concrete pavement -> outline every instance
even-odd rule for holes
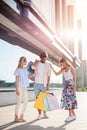
[[[87,130],[87,103],[86,98],[87,100],[87,92],[78,92],[77,95],[78,104],[78,108],[79,109],[75,110],[77,117],[77,119],[69,123],[65,123],[65,120],[68,115],[68,111],[59,109],[57,110],[47,112],[49,118],[47,119],[36,120],[37,116],[37,111],[33,106],[34,102],[33,101],[28,103],[27,109],[25,115],[26,122],[22,123],[14,123],[14,113],[15,105],[6,106],[4,107],[0,107],[0,130]],[[61,95],[61,94],[62,93],[58,94],[57,99],[58,97],[58,101],[60,101]],[[57,93],[56,94],[57,96]]]

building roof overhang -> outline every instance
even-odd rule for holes
[[[78,66],[80,65],[80,61],[74,57],[74,56],[70,51],[62,42],[55,34],[54,30],[48,25],[44,19],[40,17],[41,16],[37,13],[31,5],[29,8],[29,6],[26,8],[25,6],[26,9],[28,8],[29,17],[24,16],[26,15],[21,15],[17,12],[15,11],[13,6],[11,5],[10,5],[2,0],[1,2],[0,0],[0,34],[0,38],[14,45],[17,45],[22,47],[38,55],[40,54],[40,52],[44,50],[48,52],[49,54],[49,60],[50,60],[56,64],[58,65],[60,59],[64,56],[69,60],[74,67]],[[15,1],[13,0],[16,4],[17,5],[23,6],[15,0]],[[17,10],[19,10],[17,6],[16,5]]]

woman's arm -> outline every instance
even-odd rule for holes
[[[59,74],[63,73],[64,69],[65,68],[63,68],[57,72],[57,70],[56,72],[51,64],[50,63],[51,68],[55,74],[56,75],[61,75]]]
[[[72,75],[73,75],[74,87],[74,91],[76,91],[76,74],[74,68],[72,66],[71,71]]]
[[[33,74],[27,77],[30,79],[36,75],[36,73]]]
[[[19,95],[20,94],[19,91],[19,76],[16,76],[16,94]]]

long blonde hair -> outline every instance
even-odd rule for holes
[[[66,65],[70,66],[70,65],[69,61],[65,58],[62,58],[60,61],[60,63],[66,63]]]
[[[24,62],[26,62],[26,59],[23,55],[21,58],[20,56],[19,62],[17,68],[23,68],[24,66]]]

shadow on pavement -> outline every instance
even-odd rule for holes
[[[15,124],[14,120],[13,122],[10,122],[1,126],[0,125],[0,130],[2,130],[6,128]]]
[[[48,130],[65,130],[65,126],[69,124],[70,122],[69,123],[65,123],[62,125],[58,127],[49,127],[45,128],[39,125],[33,125],[34,122],[39,120],[35,120],[33,121],[32,121],[28,123],[24,124],[20,124],[20,125],[13,128],[12,128],[6,130],[45,130],[43,129]],[[1,129],[0,128],[0,130],[1,130]]]

